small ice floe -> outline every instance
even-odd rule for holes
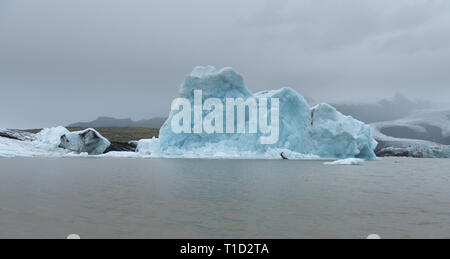
[[[112,143],[105,138],[99,133],[95,130],[90,128],[82,131],[73,132],[69,132],[61,136],[60,141],[59,148],[63,148],[80,154],[83,153],[87,153],[90,155],[98,155],[103,154],[106,150]]]
[[[347,158],[349,159],[336,160],[338,161],[330,162],[326,162],[323,164],[328,165],[362,165],[364,163],[364,159],[356,158]]]

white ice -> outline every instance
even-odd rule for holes
[[[30,140],[24,140],[24,141],[0,137],[0,157],[74,157],[72,156],[81,157],[88,156],[88,153],[76,152],[67,149],[59,148],[61,136],[66,135],[77,148],[80,144],[77,136],[85,131],[77,132],[69,132],[65,127],[55,127],[53,128],[48,128],[44,129],[38,133]],[[93,148],[97,151],[98,157],[142,157],[139,154],[131,152],[111,152],[104,155],[102,154],[108,141],[100,135],[102,141],[100,143],[103,145]]]
[[[40,132],[36,134],[34,140],[23,141],[11,139],[0,137],[0,157],[58,157],[63,156],[70,153],[66,150],[58,148],[59,142],[60,137],[65,134],[69,132],[68,130],[63,127],[52,128],[44,129]]]
[[[63,138],[60,142],[61,147],[77,153],[87,153],[90,155],[102,155],[111,144],[109,140],[104,137],[94,129],[89,128],[84,130],[80,131],[66,133]]]
[[[349,159],[344,159],[331,162],[326,162],[323,164],[328,165],[362,165],[364,163],[364,159],[354,158],[347,158]]]

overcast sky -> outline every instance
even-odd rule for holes
[[[289,86],[319,102],[372,101],[401,92],[412,98],[424,98],[436,101],[450,100],[450,1],[446,0],[273,0],[163,0],[157,1],[139,0],[0,0],[0,127],[25,128],[64,125],[72,122],[92,120],[101,115],[139,119],[166,115],[184,77],[197,65],[231,66],[244,76],[247,87],[253,92]]]

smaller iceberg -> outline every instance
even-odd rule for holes
[[[15,131],[9,130],[9,136],[11,136],[10,132],[14,132],[13,137],[4,137],[0,137],[0,157],[58,157],[66,155],[69,151],[58,148],[61,136],[70,132],[65,127],[57,127],[55,128],[49,128],[41,130],[41,132],[34,134],[21,131]],[[7,132],[4,129],[3,132]]]
[[[113,144],[94,129],[88,129],[76,132],[71,132],[63,127],[55,127],[53,128],[46,128],[35,134],[13,130],[1,130],[0,143],[0,157],[53,157],[74,156],[97,155],[116,157],[131,156],[135,157],[137,153],[131,152],[116,152],[114,151],[128,150],[116,143]]]
[[[104,153],[110,146],[111,142],[105,138],[99,133],[95,130],[90,128],[82,131],[66,133],[60,137],[60,142],[59,147],[78,153],[87,153],[90,155],[99,155]]]
[[[364,161],[363,159],[355,158],[347,158],[349,159],[336,160],[338,161],[330,162],[326,162],[323,164],[328,165],[361,165],[365,162]]]

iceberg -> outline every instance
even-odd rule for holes
[[[87,153],[90,155],[98,155],[102,154],[111,146],[111,142],[106,139],[99,133],[95,130],[91,128],[82,131],[74,132],[70,132],[65,134],[60,137],[60,142],[59,147],[78,153]]]
[[[4,129],[0,129],[0,137],[12,139],[16,140],[27,141],[25,140],[31,141],[35,139],[35,138],[34,134],[22,131],[16,130]]]
[[[63,136],[70,133],[71,132],[64,127],[60,126],[56,127],[50,128],[45,128],[43,129],[35,135],[36,139],[35,140],[36,143],[39,143],[39,145],[45,148],[50,150],[53,149],[58,148],[60,144],[61,138]]]
[[[0,157],[60,157],[66,155],[69,151],[58,148],[61,136],[69,132],[65,127],[57,127],[55,128],[47,128],[36,134],[26,133],[27,132],[7,130],[9,133],[14,132],[14,138],[8,137],[0,137]],[[3,132],[7,132],[5,129]]]
[[[2,134],[0,137],[0,157],[50,157],[81,156],[94,155],[106,157],[135,157],[140,154],[133,152],[114,152],[118,150],[117,143],[113,145],[105,138],[93,129],[88,129],[76,132],[71,132],[65,128],[61,127],[46,128],[35,134],[12,130],[1,130]],[[106,155],[107,151],[113,151]],[[121,148],[126,151],[129,149]]]
[[[364,162],[364,160],[359,158],[347,158],[349,159],[344,159],[331,162],[326,162],[323,164],[328,165],[362,165]]]
[[[243,77],[231,68],[225,68],[218,70],[211,66],[197,67],[186,78],[180,89],[180,98],[187,100],[193,105],[186,112],[190,117],[187,121],[185,117],[180,122],[188,124],[190,129],[181,132],[173,127],[173,119],[178,120],[181,109],[172,109],[168,119],[160,130],[159,139],[143,140],[138,142],[137,152],[154,156],[165,157],[224,158],[281,158],[279,153],[283,153],[290,159],[321,158],[343,159],[349,158],[376,159],[374,151],[377,145],[373,137],[369,126],[349,116],[345,116],[328,104],[320,104],[311,108],[303,97],[291,88],[283,88],[278,90],[266,91],[253,94],[248,90],[244,83]],[[236,100],[247,100],[251,98],[258,100],[258,107],[262,107],[261,103],[267,105],[267,116],[273,124],[274,114],[278,114],[277,142],[266,144],[260,142],[262,137],[267,137],[267,131],[251,131],[252,123],[250,108],[250,102],[245,102],[244,116],[239,117],[238,110],[233,108],[232,113],[228,113],[228,107],[218,111],[224,119],[218,120],[217,114],[212,117],[212,111],[205,101],[212,98],[226,104],[230,98]],[[196,120],[210,121],[214,117],[215,133],[196,130],[197,124]],[[236,130],[232,133],[228,132],[230,120],[228,116],[233,114],[231,122],[233,126],[240,124],[238,118],[245,118],[245,132]],[[201,103],[195,103],[196,91],[201,91],[202,95]],[[195,112],[203,108],[201,116]],[[263,112],[259,110],[258,114],[260,119]],[[278,102],[265,102],[268,100],[278,100]],[[219,132],[226,127],[227,131]],[[219,106],[216,101],[215,108]],[[258,130],[262,127],[259,123]],[[182,107],[176,105],[171,107]]]

